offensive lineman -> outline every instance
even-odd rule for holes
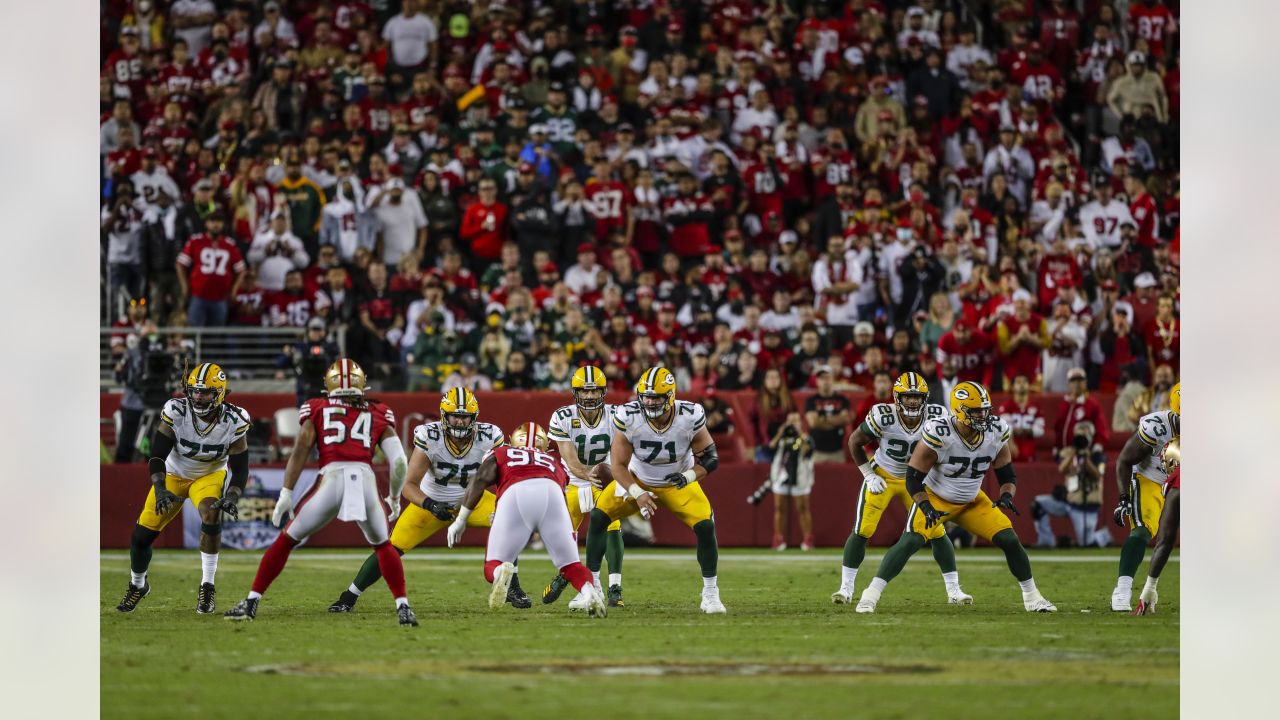
[[[1129,612],[1134,574],[1142,562],[1148,544],[1158,532],[1165,498],[1162,492],[1168,477],[1160,457],[1161,450],[1170,440],[1180,435],[1180,382],[1170,390],[1170,410],[1149,413],[1139,420],[1137,431],[1127,441],[1116,462],[1116,480],[1119,491],[1119,498],[1113,520],[1120,526],[1128,524],[1130,533],[1121,550],[1117,582],[1111,597],[1111,609],[1116,612]]]
[[[558,454],[568,470],[569,483],[565,493],[572,528],[576,533],[583,519],[597,504],[604,481],[608,479],[607,467],[610,461],[614,407],[604,403],[608,379],[598,367],[582,365],[572,376],[571,387],[574,403],[557,409],[552,415],[547,432],[549,438],[556,443]],[[623,606],[621,565],[624,552],[620,521],[614,520],[607,528],[605,557],[609,565],[608,588],[608,606],[613,607]],[[559,573],[545,588],[542,599],[543,603],[554,603],[570,582]],[[569,605],[570,610],[586,609],[589,597],[587,593],[580,593]],[[593,584],[598,589],[600,585],[598,573],[593,576]]]
[[[908,560],[925,542],[944,537],[944,517],[1003,550],[1010,570],[1020,585],[1025,609],[1029,612],[1056,612],[1056,607],[1040,594],[1032,576],[1029,558],[1002,508],[1018,513],[1013,504],[1016,482],[1008,443],[1011,431],[1005,423],[993,415],[989,394],[981,385],[968,381],[957,384],[950,394],[951,416],[926,420],[921,435],[923,443],[917,445],[907,466],[905,484],[914,501],[902,537],[885,555],[874,579],[862,593],[856,612],[873,613],[886,584],[902,570]],[[999,500],[993,501],[980,489],[987,470],[992,468],[1001,484]]]
[[[181,511],[184,499],[190,498],[202,517],[200,542],[202,578],[198,591],[196,613],[212,614],[216,607],[215,577],[220,549],[221,517],[223,511],[234,519],[238,515],[237,503],[248,478],[247,432],[250,426],[249,417],[243,409],[225,401],[228,386],[225,372],[217,364],[203,363],[190,372],[185,381],[184,398],[167,400],[161,412],[161,422],[153,432],[149,473],[152,486],[131,537],[130,550],[131,581],[117,608],[119,612],[132,612],[140,601],[151,592],[146,573],[152,556],[152,545],[161,532]],[[224,496],[223,490],[230,468],[230,484]]]
[[[449,525],[464,494],[487,453],[505,443],[504,435],[496,425],[478,421],[479,408],[478,401],[470,390],[456,386],[444,392],[439,405],[441,420],[418,425],[414,431],[414,450],[409,461],[404,497],[409,503],[392,531],[390,542],[396,553],[403,555]],[[361,594],[376,582],[381,575],[377,556],[370,556],[363,564],[347,590],[328,608],[329,612],[351,612]],[[469,522],[471,527],[488,527],[496,503],[493,493],[484,493]],[[531,608],[531,602],[521,589],[517,580],[513,580],[509,600],[517,608]]]
[[[1161,453],[1161,460],[1168,477],[1164,490],[1164,505],[1148,572],[1148,576],[1137,605],[1131,614],[1136,615],[1155,614],[1158,597],[1157,589],[1159,578],[1176,542],[1180,524],[1180,439],[1176,437],[1164,447]]]
[[[703,580],[700,609],[704,614],[723,614],[727,610],[720,600],[717,582],[718,547],[712,509],[699,483],[720,464],[716,448],[707,427],[702,404],[675,399],[675,378],[665,367],[653,367],[643,373],[636,386],[637,400],[616,408],[613,422],[615,430],[611,448],[611,470],[613,481],[602,491],[597,507],[592,510],[587,543],[587,568],[598,573],[605,550],[607,528],[612,522],[640,511],[647,518],[660,506],[666,508],[692,529],[697,538],[697,556]],[[620,486],[626,494],[617,493]]]
[[[592,582],[591,574],[578,559],[577,544],[563,497],[568,478],[563,466],[547,453],[548,437],[543,428],[535,423],[525,423],[512,433],[510,445],[496,448],[485,457],[474,481],[467,489],[456,518],[448,528],[448,544],[451,548],[459,542],[473,510],[491,485],[496,485],[496,507],[488,540],[484,571],[486,579],[493,584],[488,603],[491,609],[498,609],[506,600],[511,582],[515,577],[515,559],[535,532],[540,534],[553,563],[564,577],[588,598],[587,610],[590,617],[606,617],[607,609],[604,597]]]
[[[385,404],[365,399],[366,375],[356,362],[343,358],[332,364],[325,374],[326,397],[308,400],[299,411],[300,433],[285,470],[282,488],[273,513],[272,524],[280,525],[286,514],[293,518],[263,555],[249,595],[224,615],[225,619],[254,621],[262,595],[283,570],[293,548],[336,518],[357,523],[371,545],[395,601],[400,626],[415,626],[419,624],[407,600],[402,562],[388,541],[388,520],[380,504],[376,477],[371,466],[377,447],[382,449],[390,469],[389,496],[382,499],[389,507],[392,522],[399,515],[401,490],[405,482],[406,468],[405,453],[396,433],[393,413]],[[318,439],[320,470],[313,490],[294,517],[292,493]]]
[[[906,488],[907,464],[919,440],[924,426],[929,420],[946,417],[946,410],[940,405],[926,403],[930,388],[922,375],[908,371],[899,376],[893,387],[893,404],[881,403],[872,406],[862,423],[849,438],[849,449],[864,478],[853,529],[845,545],[840,588],[830,596],[834,604],[852,604],[855,581],[869,539],[874,535],[884,511],[896,496],[908,510],[913,501]],[[972,604],[974,598],[960,590],[954,548],[946,535],[929,543],[941,571],[950,604]],[[864,446],[874,439],[880,439],[873,461],[867,458]]]

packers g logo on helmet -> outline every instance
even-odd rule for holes
[[[596,410],[604,406],[607,384],[607,379],[605,375],[599,368],[592,366],[582,366],[575,371],[571,380],[571,389],[576,405],[583,410]]]
[[[187,375],[184,387],[184,393],[195,413],[200,416],[206,416],[221,406],[227,393],[228,386],[225,372],[219,365],[212,363],[201,363]]]
[[[893,387],[893,395],[895,403],[904,418],[919,418],[923,416],[929,390],[928,385],[923,376],[914,372],[905,372],[898,377]],[[908,403],[907,400],[915,400],[915,403]]]
[[[643,373],[637,383],[635,391],[640,405],[646,417],[650,419],[659,419],[674,406],[676,385],[675,379],[671,372],[664,367],[653,367]]]
[[[535,422],[528,422],[521,425],[512,432],[509,437],[511,445],[546,452],[549,446],[549,439],[544,428]]]
[[[442,422],[448,435],[456,439],[463,440],[471,438],[475,431],[479,408],[477,399],[471,391],[462,387],[457,387],[446,391],[442,397],[439,407]],[[461,424],[453,422],[453,417],[462,420]]]
[[[1174,385],[1170,392],[1170,408],[1172,412],[1180,416],[1180,382]]]
[[[967,381],[959,384],[952,390],[950,400],[950,408],[957,421],[977,431],[984,431],[990,428],[995,420],[989,394],[979,383]]]
[[[343,358],[336,361],[327,369],[324,379],[326,395],[331,398],[346,397],[364,397],[367,385],[367,376],[359,364],[352,360]]]

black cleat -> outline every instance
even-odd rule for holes
[[[246,598],[238,603],[236,606],[224,613],[224,619],[233,620],[247,620],[251,621],[255,619],[259,603],[259,599],[254,599]]]
[[[608,607],[625,607],[622,596],[622,589],[621,585],[610,585],[608,589],[607,600]]]
[[[507,594],[506,602],[511,604],[514,608],[521,609],[528,609],[532,607],[532,602],[528,595],[524,592],[519,583],[518,575],[513,575]]]
[[[213,614],[216,608],[216,591],[215,586],[211,583],[202,583],[198,591],[198,600],[196,610],[197,614]]]
[[[354,611],[354,607],[359,597],[348,590],[344,590],[336,601],[328,607],[328,612],[333,613],[349,613]]]
[[[116,608],[120,612],[132,612],[140,601],[150,593],[151,589],[148,583],[144,581],[144,585],[140,587],[135,586],[131,583],[128,584],[127,590],[125,595]]]
[[[557,574],[548,584],[544,589],[542,596],[542,600],[543,604],[550,604],[556,602],[565,589],[569,586],[569,581],[561,574]]]
[[[417,627],[419,623],[414,613],[408,604],[406,604],[399,607],[397,611],[400,626],[412,626]]]

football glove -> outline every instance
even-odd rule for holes
[[[1020,515],[1020,513],[1014,504],[1012,494],[1006,492],[1001,494],[998,500],[992,502],[992,508],[1000,507],[1010,510],[1016,515]]]
[[[181,504],[181,499],[162,485],[155,486],[155,510],[156,514],[163,517],[176,504]]]
[[[949,513],[935,509],[930,502],[926,500],[918,506],[924,515],[926,528],[930,528],[941,522],[943,517],[949,515]]]
[[[272,514],[272,524],[277,527],[283,527],[283,523],[286,513],[291,519],[294,515],[293,510],[294,506],[292,496],[292,489],[285,487],[281,489]]]
[[[1124,495],[1119,498],[1118,503],[1113,513],[1113,520],[1117,525],[1122,527],[1126,525],[1126,520],[1133,516],[1133,505],[1129,495]]]
[[[466,528],[466,522],[459,518],[451,523],[447,530],[447,541],[448,547],[452,548],[459,543]]]
[[[878,495],[883,493],[887,487],[884,479],[877,474],[873,473],[864,476],[864,484],[870,493]]]
[[[389,508],[389,512],[387,520],[390,523],[394,522],[400,514],[401,510],[401,505],[399,497],[389,495],[383,499]]]
[[[666,483],[670,483],[674,487],[678,489],[685,487],[689,481],[683,473],[670,473],[665,476],[663,480]]]
[[[434,500],[430,498],[425,498],[422,504],[423,509],[428,511],[438,519],[444,521],[452,521],[454,518],[451,507],[446,503]]]
[[[214,502],[212,506],[215,511],[224,513],[233,520],[238,520],[238,505],[239,495],[232,494],[219,499]]]

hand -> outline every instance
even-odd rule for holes
[[[924,515],[926,522],[925,524],[926,528],[930,528],[942,521],[942,518],[950,514],[936,509],[927,500],[919,504],[920,509]]]
[[[438,519],[444,521],[450,521],[454,519],[454,515],[450,506],[446,503],[426,498],[422,504],[423,509],[428,511]]]
[[[390,495],[382,499],[389,507],[389,512],[387,520],[389,524],[393,522],[400,516],[401,508],[400,498]]]
[[[646,519],[650,519],[657,510],[656,502],[652,493],[646,492],[635,500],[640,509],[642,516]]]
[[[155,488],[155,510],[156,514],[163,517],[169,512],[172,507],[181,503],[181,499],[162,485],[157,485]]]
[[[1118,503],[1113,513],[1113,520],[1117,525],[1122,527],[1126,525],[1126,520],[1133,517],[1133,505],[1129,495],[1124,495],[1119,498]]]
[[[992,503],[992,508],[1000,507],[1005,508],[1011,511],[1016,515],[1020,515],[1020,513],[1015,506],[1013,502],[1013,495],[1007,492],[1001,494],[1000,498]]]
[[[672,484],[675,488],[679,489],[685,487],[689,482],[683,473],[668,473],[664,478],[664,482]]]
[[[885,480],[877,474],[873,473],[864,476],[864,485],[870,493],[878,495],[884,492],[886,488]]]
[[[467,524],[460,519],[458,519],[451,523],[447,530],[447,545],[451,548],[460,542],[462,536]]]
[[[604,463],[599,463],[590,470],[588,479],[591,481],[592,485],[598,488],[603,488],[612,478],[612,474],[608,465]]]
[[[277,527],[282,527],[284,519],[287,513],[290,519],[294,518],[293,507],[292,490],[289,488],[282,488],[272,514],[272,524]]]
[[[238,520],[238,508],[237,504],[240,497],[239,493],[233,493],[216,500],[211,507],[215,510],[226,514],[232,520]]]

